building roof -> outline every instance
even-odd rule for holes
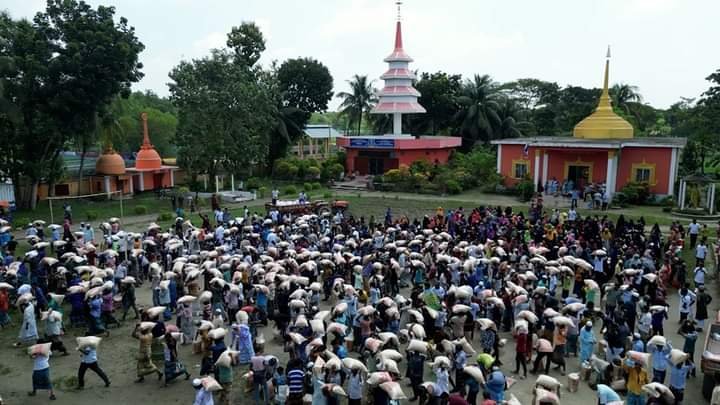
[[[162,160],[159,154],[151,143],[150,141],[147,120],[147,115],[144,111],[141,115],[141,119],[143,123],[143,143],[136,157],[135,166],[137,169],[146,170],[151,170],[160,169],[162,165]]]
[[[307,136],[311,138],[316,139],[336,138],[342,135],[331,126],[326,124],[310,124],[305,126],[304,131]]]
[[[577,148],[597,148],[604,149],[611,148],[636,147],[653,147],[680,148],[684,147],[687,141],[686,138],[670,137],[656,137],[624,138],[591,139],[589,138],[540,136],[542,137],[535,137],[510,138],[490,141],[493,144],[505,144],[526,145],[534,147]]]

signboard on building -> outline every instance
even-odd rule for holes
[[[349,147],[362,148],[395,148],[395,143],[393,139],[367,138],[351,138]]]

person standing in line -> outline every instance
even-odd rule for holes
[[[704,327],[705,320],[708,319],[708,305],[712,302],[712,298],[705,290],[705,286],[699,286],[697,290],[696,301],[696,309],[695,320],[700,331],[702,331]]]
[[[690,237],[690,247],[691,249],[695,248],[700,230],[700,225],[698,224],[696,219],[693,219],[692,224],[691,222],[688,226],[688,233]]]
[[[699,244],[695,248],[696,266],[704,268],[704,264],[708,253],[707,240],[706,238],[702,238]]]

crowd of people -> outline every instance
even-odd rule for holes
[[[182,376],[196,388],[195,405],[228,404],[238,395],[251,395],[256,403],[335,405],[340,403],[385,405],[406,399],[424,404],[519,404],[511,385],[531,373],[538,375],[534,390],[535,404],[560,404],[559,377],[568,373],[571,381],[588,380],[601,404],[623,403],[636,404],[681,404],[688,377],[696,375],[695,343],[709,316],[710,295],[705,289],[709,253],[707,229],[693,222],[686,229],[674,222],[667,233],[640,220],[579,215],[575,209],[546,211],[538,194],[527,212],[486,206],[437,211],[420,219],[394,218],[390,209],[381,222],[341,212],[298,216],[276,212],[232,218],[228,215],[202,216],[199,226],[180,216],[169,230],[151,223],[143,233],[127,232],[116,217],[100,225],[98,241],[87,223],[74,232],[68,219],[62,227],[35,221],[25,237],[31,248],[21,258],[4,248],[0,277],[0,326],[7,327],[14,307],[21,318],[17,347],[27,347],[33,359],[32,391],[49,390],[50,399],[55,398],[50,375],[51,353],[68,354],[62,331],[65,327],[84,328],[85,335],[109,338],[109,326],[135,320],[132,336],[138,340],[136,383],[153,374],[166,386]],[[78,371],[79,388],[84,387],[86,370],[93,370],[108,387],[112,382],[98,362],[99,340],[77,342],[82,355]],[[679,332],[685,340],[674,345],[664,337],[670,310],[668,294],[678,294]],[[178,345],[189,345],[200,360],[199,375],[193,378],[178,354]],[[152,304],[138,305],[135,289],[150,288]],[[514,351],[515,364],[502,364],[501,352]],[[696,261],[685,263],[682,249],[692,249]],[[279,342],[282,352],[267,351],[270,339]]]

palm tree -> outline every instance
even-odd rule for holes
[[[494,138],[510,138],[521,137],[524,132],[520,129],[525,127],[526,131],[529,124],[525,119],[525,112],[515,100],[507,97],[503,97],[498,104],[498,109],[496,112],[500,120],[500,124],[494,131]]]
[[[639,87],[620,83],[621,84],[616,84],[609,90],[612,100],[613,106],[620,108],[628,115],[631,115],[630,103],[638,103],[642,102],[642,96],[638,93],[638,88]]]
[[[337,96],[343,99],[340,108],[340,112],[348,116],[351,123],[357,120],[357,133],[359,136],[361,127],[363,115],[367,113],[374,105],[377,101],[376,92],[372,85],[373,82],[368,80],[367,76],[354,75],[352,80],[348,81],[351,89],[351,93],[345,92],[340,92]]]
[[[497,85],[489,75],[475,75],[472,80],[467,80],[462,84],[457,101],[460,110],[454,116],[462,135],[465,146],[470,148],[479,141],[488,142],[492,139],[497,129],[501,127],[502,120],[498,112],[502,98]]]

